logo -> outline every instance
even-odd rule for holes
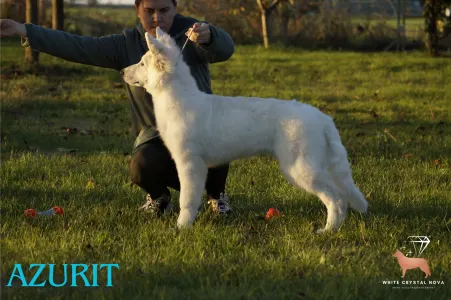
[[[426,249],[430,242],[429,238],[426,236],[409,236],[407,240],[407,242],[412,244],[414,246],[415,252],[415,256],[419,257],[425,249]],[[419,248],[418,249],[419,253],[417,255],[417,244]],[[412,254],[411,250],[410,253],[411,254]]]
[[[433,289],[437,286],[442,286],[445,284],[443,280],[437,280],[434,278],[429,278],[432,276],[428,261],[425,258],[421,257],[430,243],[428,236],[409,236],[402,247],[394,252],[391,256],[395,257],[401,270],[401,277],[403,280],[383,280],[382,284],[391,286],[394,289]],[[404,280],[404,279],[408,270],[415,270],[420,269],[424,277],[418,277],[418,271],[417,273],[410,271],[407,277],[412,279],[414,278],[417,280]]]
[[[102,269],[106,267],[106,287],[113,287],[113,268],[120,269],[118,264],[93,264],[87,265],[89,264],[62,264],[60,268],[64,271],[64,278],[57,283],[56,284],[54,276],[55,272],[55,264],[30,264],[29,269],[30,272],[36,272],[28,283],[21,264],[15,264],[15,265],[9,280],[7,286],[11,287],[14,279],[21,282],[21,286],[26,287],[42,287],[48,285],[55,287],[60,287],[68,285],[68,268],[71,276],[70,285],[72,287],[77,287],[77,278],[80,277],[83,281],[85,287],[99,287],[98,280],[99,274]],[[89,270],[92,275],[91,277],[92,281],[89,280],[85,273]],[[39,277],[47,278],[41,282],[37,282]],[[44,271],[48,265],[48,272]]]
[[[396,250],[392,257],[396,257],[400,266],[402,270],[402,274],[401,278],[404,278],[406,271],[410,269],[420,268],[426,275],[425,279],[426,278],[431,275],[431,273],[428,264],[426,260],[422,258],[412,258],[406,257],[403,253],[398,250]]]

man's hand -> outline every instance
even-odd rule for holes
[[[23,24],[10,19],[0,19],[0,37],[14,37],[16,36],[27,37],[27,33],[25,25]]]
[[[195,23],[193,27],[188,30],[185,35],[190,36],[190,40],[197,43],[202,44],[209,44],[211,41],[211,32],[207,23]]]

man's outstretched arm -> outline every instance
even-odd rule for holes
[[[118,70],[124,68],[127,60],[126,49],[125,36],[121,34],[110,35],[98,38],[85,36],[79,36],[61,31],[49,29],[39,26],[31,24],[22,24],[8,19],[0,20],[0,37],[20,36],[24,39],[23,46],[29,46],[33,49],[42,52],[70,61],[85,64],[107,68],[117,69]]]

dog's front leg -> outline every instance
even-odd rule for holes
[[[402,268],[402,277],[400,278],[404,278],[404,277],[406,273],[406,270],[408,269]]]
[[[179,160],[175,160],[180,182],[180,213],[177,222],[177,226],[180,228],[189,226],[194,222],[201,204],[202,195],[208,171],[207,165],[205,163],[200,157],[191,157]]]

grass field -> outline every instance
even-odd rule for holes
[[[23,53],[18,40],[2,40],[1,51],[1,263],[1,299],[343,299],[446,299],[450,294],[451,237],[450,233],[451,147],[451,61],[442,58],[432,59],[421,53],[396,54],[384,53],[364,54],[344,52],[305,52],[292,49],[274,49],[267,51],[258,47],[238,47],[231,61],[212,66],[213,88],[216,94],[256,96],[294,99],[314,105],[334,117],[349,155],[355,180],[369,201],[369,213],[364,216],[350,211],[343,227],[336,233],[321,235],[313,233],[325,224],[326,211],[318,199],[294,188],[285,181],[272,158],[265,156],[232,162],[227,188],[235,213],[223,219],[211,215],[204,204],[193,229],[178,233],[173,230],[177,216],[154,219],[137,210],[144,200],[144,193],[128,181],[127,170],[133,138],[130,133],[129,106],[118,74],[113,71],[64,62],[41,54],[42,69],[40,73],[25,70],[22,61]],[[62,279],[61,263],[118,263],[121,269],[113,271],[113,287],[105,287],[104,270],[99,277],[99,287],[25,288],[15,279],[12,287],[5,287],[17,262],[26,267],[33,263],[57,264],[58,284]],[[430,289],[421,289],[421,284],[396,289],[383,284],[383,280],[401,280],[401,270],[392,255],[412,235],[427,235],[431,242],[422,256],[428,260],[433,280],[445,282]],[[22,213],[28,208],[47,209],[55,205],[63,206],[65,217],[26,219]],[[282,217],[268,221],[258,219],[271,207],[278,207]],[[405,280],[418,281],[423,279],[423,273],[417,269],[408,271]],[[173,192],[173,199],[176,203],[178,194]]]

